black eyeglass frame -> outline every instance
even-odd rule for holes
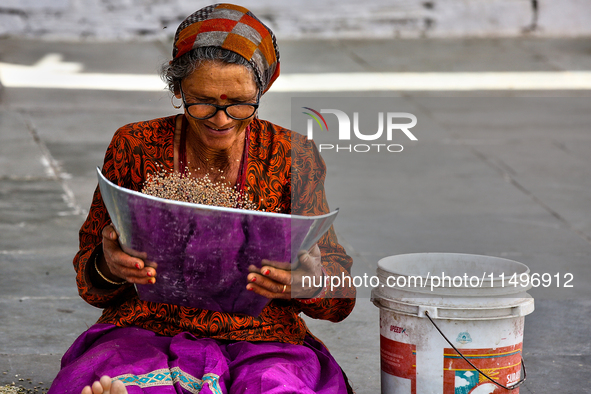
[[[226,115],[230,118],[236,120],[244,120],[249,118],[253,116],[256,112],[260,104],[260,92],[257,92],[257,96],[256,103],[238,103],[226,105],[220,105],[208,103],[187,103],[184,92],[182,88],[182,81],[179,81],[179,86],[184,107],[189,115],[193,118],[199,120],[204,120],[209,119],[215,116],[219,110],[223,110]],[[230,106],[247,105],[253,107],[253,111],[250,116],[240,118],[230,115],[227,110]],[[209,116],[205,117],[197,117],[191,114],[189,110],[190,106],[209,106],[217,109]]]

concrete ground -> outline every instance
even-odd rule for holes
[[[356,97],[362,103],[389,102],[418,116],[417,141],[404,143],[404,151],[398,154],[327,152],[324,156],[328,168],[327,193],[331,206],[341,210],[335,225],[341,242],[355,259],[354,275],[375,274],[378,259],[390,255],[419,252],[448,252],[482,254],[508,258],[527,264],[533,272],[574,276],[573,287],[534,288],[530,292],[536,301],[536,311],[525,318],[524,357],[528,374],[522,393],[591,393],[587,377],[591,372],[591,208],[591,133],[590,91],[515,92],[380,92],[345,93],[269,93],[263,98],[261,117],[290,127],[292,97],[317,103],[322,98]],[[167,93],[19,88],[4,88],[0,100],[0,367],[0,385],[13,383],[30,388],[47,388],[58,370],[61,356],[78,335],[95,322],[101,311],[85,304],[77,295],[71,261],[77,247],[77,232],[85,216],[97,180],[93,169],[100,164],[113,132],[124,123],[174,114]],[[591,70],[591,41],[584,39],[508,39],[500,40],[318,41],[280,42],[283,73],[364,72],[385,71],[450,72]],[[85,72],[153,74],[168,55],[168,47],[161,43],[61,43],[4,39],[0,41],[0,63],[33,64],[48,53],[61,53],[66,61],[84,63]],[[359,288],[357,305],[352,315],[340,324],[312,321],[308,325],[329,347],[360,394],[379,393],[379,311],[369,300],[370,288]]]

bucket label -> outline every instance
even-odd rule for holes
[[[467,343],[472,342],[472,340],[470,334],[467,332],[461,332],[456,339],[456,341],[462,344],[466,344]]]
[[[497,382],[505,386],[516,383],[520,379],[521,363],[521,343],[515,345],[493,349],[460,349],[463,355],[482,371]],[[444,348],[444,394],[493,393],[507,393],[508,391],[499,387],[491,382],[477,371],[458,355],[453,348]],[[511,394],[519,394],[519,389],[511,390]]]
[[[381,335],[380,340],[381,365],[382,375],[387,374],[400,379],[386,379],[399,386],[405,386],[409,388],[409,394],[416,394],[416,345],[399,342],[392,340]],[[383,380],[383,385],[388,383]]]

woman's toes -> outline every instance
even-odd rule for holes
[[[92,386],[87,386],[82,390],[81,394],[129,394],[124,384],[119,379],[113,382],[110,377],[105,375],[101,377],[99,381],[95,381]]]
[[[112,381],[111,392],[110,394],[128,394],[128,391],[127,391],[125,386],[122,381],[118,380],[117,380],[113,382]]]
[[[110,394],[112,379],[108,376],[105,375],[100,378],[100,381],[99,381],[103,389],[103,393],[101,394]]]
[[[92,385],[92,394],[110,394],[108,393],[109,392],[105,393],[101,384],[99,381],[95,381]]]

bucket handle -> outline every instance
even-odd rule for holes
[[[477,371],[493,383],[498,386],[506,390],[512,390],[518,387],[523,384],[526,379],[526,370],[524,362],[523,357],[521,357],[521,368],[523,371],[523,377],[519,381],[514,384],[510,386],[505,386],[494,380],[478,368],[463,355],[452,343],[443,333],[430,316],[428,311],[424,311],[425,315],[441,335],[456,352],[460,356],[471,366]]]

